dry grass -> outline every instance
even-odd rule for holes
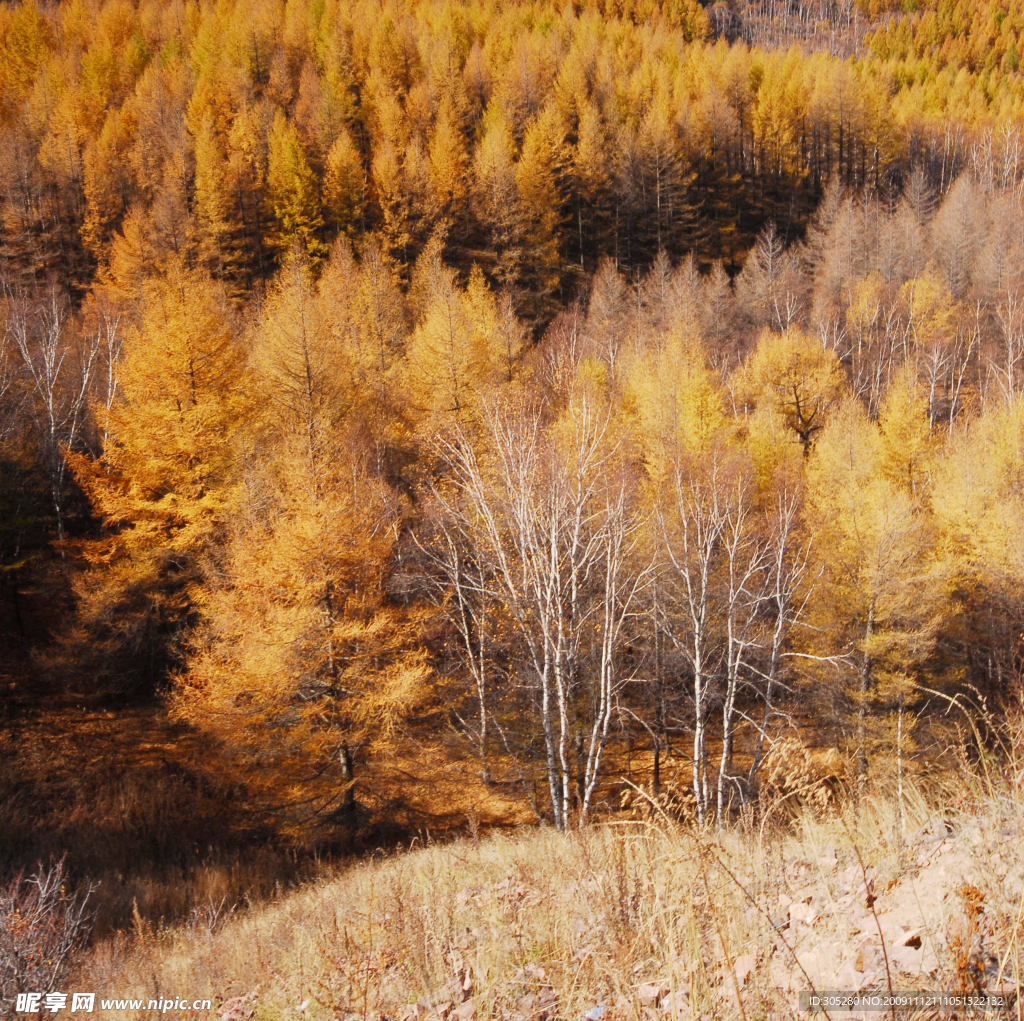
[[[369,846],[394,844],[416,833],[439,835],[524,822],[531,816],[516,787],[488,787],[476,777],[474,765],[442,748],[420,745],[368,767],[356,777],[362,810],[357,821],[340,828],[310,826],[298,837],[282,833],[279,819],[223,769],[201,734],[170,723],[158,703],[111,710],[85,704],[48,705],[41,699],[0,724],[0,879],[65,856],[74,881],[94,887],[95,932],[98,936],[132,927],[134,915],[156,928],[191,918],[204,919],[261,902]]]
[[[78,985],[128,997],[207,996],[217,1002],[243,997],[219,1009],[224,1018],[410,1018],[431,1012],[440,1017],[575,1018],[603,1004],[602,1021],[618,1018],[761,1018],[794,1016],[796,990],[810,987],[972,988],[976,981],[1015,986],[1021,974],[1021,895],[1024,890],[1023,807],[1015,779],[977,776],[956,778],[961,810],[949,810],[953,786],[913,787],[902,810],[881,790],[859,808],[805,804],[785,826],[745,824],[718,835],[678,824],[655,810],[647,821],[602,824],[567,836],[542,828],[421,847],[365,862],[221,924],[201,922],[157,932],[140,922],[134,931],[99,943],[81,966]]]

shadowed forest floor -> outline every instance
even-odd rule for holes
[[[247,801],[246,792],[217,775],[212,765],[208,740],[190,729],[172,724],[159,704],[107,709],[72,703],[58,706],[22,703],[0,726],[0,828],[4,833],[2,866],[17,869],[66,854],[74,875],[96,881],[97,932],[129,926],[135,913],[157,926],[221,904],[260,899],[368,846],[393,845],[417,834],[443,834],[473,826],[515,825],[529,821],[521,798],[482,784],[465,763],[448,761],[443,748],[424,749],[421,758],[375,762],[360,780],[366,791],[357,833],[349,835],[349,847],[331,840],[329,831],[318,844],[315,832],[303,843],[279,839],[273,829],[273,815]]]
[[[94,884],[95,935],[131,928],[136,918],[155,926],[216,915],[230,907],[260,902],[366,850],[470,829],[520,825],[533,819],[517,785],[484,785],[470,761],[454,756],[440,742],[407,744],[393,758],[380,757],[357,777],[358,817],[345,828],[312,827],[299,838],[281,833],[271,806],[231,776],[207,736],[170,720],[163,701],[90,689],[87,677],[62,686],[60,677],[49,677],[33,654],[55,622],[41,610],[62,588],[57,564],[46,565],[22,591],[17,619],[7,604],[0,618],[0,808],[0,872],[6,876],[65,855],[74,881]]]

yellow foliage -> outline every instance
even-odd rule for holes
[[[965,569],[976,579],[1017,589],[1024,574],[1024,399],[1019,399],[992,409],[962,432],[955,434],[937,461],[932,499],[947,542],[952,550],[963,558]]]
[[[727,421],[722,388],[715,375],[707,366],[704,350],[699,340],[683,330],[675,330],[666,337],[663,344],[651,357],[633,363],[626,387],[624,402],[636,421],[648,472],[655,479],[660,479],[667,469],[667,457],[677,447],[691,454],[699,455],[707,452],[718,437]]]
[[[459,288],[454,272],[441,265],[437,250],[426,252],[417,268],[417,276],[424,278],[423,292],[427,302],[420,321],[409,342],[403,379],[405,390],[418,413],[429,421],[453,417],[464,422],[474,419],[480,412],[482,403],[503,379],[507,380],[522,343],[521,334],[499,312],[495,299],[479,269],[475,268],[465,291]]]
[[[905,677],[922,668],[934,651],[940,629],[954,612],[950,599],[953,564],[940,543],[935,521],[901,476],[891,480],[882,468],[886,455],[884,439],[859,403],[849,398],[832,414],[810,457],[807,469],[807,526],[822,573],[811,604],[811,620],[817,627],[821,646],[843,649],[845,690],[857,720],[856,738],[863,777],[873,739],[868,732],[867,717],[873,705],[890,703],[901,692],[909,691]]]
[[[399,505],[385,483],[370,472],[374,450],[364,442],[364,417],[373,406],[359,401],[360,372],[345,371],[347,347],[331,333],[339,311],[329,274],[318,290],[303,259],[292,258],[269,296],[253,340],[253,387],[265,400],[256,449],[245,475],[246,498],[233,519],[217,583],[209,584],[197,603],[203,620],[193,638],[194,652],[176,684],[175,713],[218,737],[246,770],[259,763],[268,783],[291,786],[297,799],[325,811],[345,788],[344,756],[369,754],[372,744],[388,740],[395,727],[422,699],[430,674],[417,635],[421,613],[390,605],[385,592],[386,566],[396,544]]]
[[[737,388],[747,402],[757,409],[769,404],[808,451],[815,435],[823,428],[829,412],[842,394],[844,383],[842,368],[835,353],[823,347],[819,340],[794,329],[782,334],[762,333],[755,351],[738,375]]]
[[[342,233],[354,238],[363,226],[365,213],[366,177],[360,154],[348,130],[342,127],[327,156],[324,184],[325,209],[332,224]]]
[[[759,489],[764,492],[769,491],[776,480],[799,479],[803,469],[800,447],[791,442],[791,432],[784,419],[771,404],[759,408],[746,417],[744,446],[751,460]]]
[[[919,345],[941,344],[947,341],[955,328],[955,317],[958,311],[958,307],[940,270],[931,260],[918,278],[906,282],[901,289],[901,297],[907,306],[912,326]]]
[[[217,525],[220,512],[229,505],[237,478],[236,437],[246,425],[248,398],[244,386],[244,356],[234,332],[224,296],[208,277],[173,262],[166,277],[148,280],[143,289],[144,304],[140,329],[126,342],[126,352],[119,369],[119,398],[107,414],[97,408],[107,438],[100,458],[76,457],[76,474],[109,526],[128,525],[112,543],[130,550],[153,545],[165,555],[174,551],[195,553]]]
[[[935,444],[930,425],[928,401],[919,384],[913,366],[905,365],[896,373],[879,413],[880,443],[880,469],[889,480],[914,495],[927,479]]]

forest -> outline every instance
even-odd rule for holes
[[[146,702],[208,743],[208,767],[281,836],[338,839],[402,794],[374,788],[380,764],[444,756],[561,830],[619,810],[617,778],[635,757],[650,790],[699,823],[727,824],[751,806],[805,741],[823,753],[836,784],[862,799],[877,779],[902,784],[940,754],[948,733],[933,727],[965,693],[985,707],[1010,694],[1024,666],[1024,83],[1019,66],[1024,7],[941,3],[598,1],[276,0],[29,0],[0,8],[0,583],[11,715],[16,700],[100,699],[114,708]]]

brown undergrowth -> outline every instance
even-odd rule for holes
[[[438,743],[400,748],[401,753],[367,764],[357,777],[358,813],[345,821],[310,820],[300,832],[288,826],[265,793],[236,784],[208,743],[192,729],[171,724],[159,703],[110,709],[64,698],[52,705],[28,700],[0,720],[0,878],[65,857],[71,883],[93,887],[94,936],[132,928],[135,917],[156,928],[190,919],[207,921],[262,901],[371,848],[405,843],[418,833],[423,839],[449,836],[450,832],[523,823],[531,817],[515,785],[483,785],[470,766]]]

